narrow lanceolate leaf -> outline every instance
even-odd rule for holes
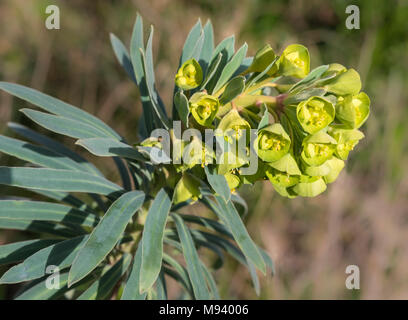
[[[292,92],[304,85],[307,85],[312,83],[317,80],[328,70],[329,66],[330,65],[323,65],[314,69],[304,78],[293,85],[289,90],[289,92]]]
[[[166,273],[172,277],[178,282],[181,283],[186,290],[189,294],[192,299],[194,296],[193,290],[190,279],[189,280],[188,272],[185,267],[184,267],[177,261],[169,255],[165,253],[163,255],[163,262],[168,265],[174,268],[174,272],[172,269],[167,269],[163,264],[163,268]]]
[[[0,89],[1,89],[11,94],[35,105],[51,113],[67,118],[79,121],[105,132],[105,136],[109,136],[114,138],[121,139],[120,135],[98,118],[84,111],[69,104],[33,89],[20,85],[12,83],[0,82]]]
[[[132,191],[124,194],[113,203],[99,223],[94,229],[85,245],[78,253],[74,261],[70,271],[69,282],[69,286],[77,282],[82,279],[98,266],[103,259],[108,255],[120,238],[130,220],[135,213],[142,206],[145,196],[144,192],[138,191]]]
[[[140,153],[134,148],[122,142],[113,139],[107,138],[91,138],[87,139],[80,139],[75,143],[83,147],[93,154],[98,156],[105,157],[113,157],[117,156],[136,160],[141,161],[146,161],[142,154]]]
[[[21,220],[28,220],[37,221],[37,220],[58,222],[92,227],[98,222],[99,218],[95,215],[91,213],[82,211],[65,205],[55,203],[35,201],[15,200],[2,200],[0,203],[0,218],[4,218]]]
[[[59,237],[69,238],[81,234],[74,230],[52,223],[43,221],[21,220],[12,219],[0,218],[0,229],[23,230],[38,233],[44,233]]]
[[[125,161],[118,157],[113,157],[113,160],[119,172],[122,182],[123,187],[126,191],[130,191],[132,189],[130,171],[129,173],[128,168]]]
[[[200,19],[199,19],[195,25],[193,27],[187,37],[183,48],[179,66],[181,66],[185,61],[189,60],[193,56],[196,45],[202,32],[202,27]]]
[[[184,124],[187,128],[188,126],[188,118],[190,113],[188,100],[186,96],[180,91],[179,91],[175,93],[174,98],[174,104],[179,115],[180,119]]]
[[[142,236],[142,260],[140,276],[140,292],[142,293],[148,290],[153,285],[157,278],[161,269],[163,252],[163,241],[165,225],[171,206],[171,199],[165,190],[161,189],[156,196],[148,212]]]
[[[214,37],[213,28],[210,20],[209,19],[203,29],[204,37],[204,42],[202,46],[201,54],[200,55],[199,62],[202,68],[204,75],[207,73],[207,69],[210,63],[212,56],[214,48]]]
[[[245,77],[241,76],[238,76],[229,81],[220,99],[220,105],[224,105],[231,101],[235,98],[242,93],[245,87]]]
[[[36,189],[26,189],[28,190],[35,193],[39,194],[48,198],[69,204],[75,207],[89,212],[93,212],[94,210],[86,204],[83,201],[76,197],[64,192],[48,191]]]
[[[196,299],[201,300],[210,299],[210,293],[209,293],[201,263],[197,252],[191,235],[187,227],[184,223],[181,217],[175,214],[174,213],[173,218],[175,222],[181,245],[182,245],[183,254],[186,262],[187,268],[189,275],[193,288],[194,294]]]
[[[235,72],[240,66],[242,62],[245,57],[247,50],[247,44],[245,43],[236,53],[231,59],[225,66],[221,74],[213,91],[216,92],[222,88],[228,80],[232,77]]]
[[[58,116],[30,109],[21,109],[20,111],[26,115],[29,118],[41,126],[51,131],[74,138],[83,139],[97,137],[106,137],[102,131],[87,124],[74,119],[66,118],[68,117]]]
[[[220,300],[220,296],[218,290],[215,280],[210,270],[206,267],[204,263],[201,263],[203,271],[204,274],[208,284],[211,291],[211,293],[212,299],[219,300]]]
[[[80,166],[84,168],[87,171],[100,176],[104,176],[94,165],[89,162],[84,158],[68,148],[64,145],[48,137],[17,123],[9,122],[8,127],[15,132],[20,135],[31,141],[44,146],[50,150],[56,153],[69,158],[76,162]]]
[[[104,274],[103,274],[101,278],[93,283],[87,290],[78,297],[78,300],[102,300],[108,298],[112,290],[120,279],[125,273],[129,267],[131,260],[131,255],[126,253],[125,253],[121,259]]]
[[[200,88],[201,90],[205,88],[210,82],[216,73],[221,62],[223,58],[223,54],[221,53],[219,53],[217,57],[213,60],[208,68],[206,75],[202,84]]]
[[[15,300],[50,300],[55,299],[59,297],[67,291],[66,285],[68,280],[68,273],[64,273],[62,274],[56,274],[55,278],[50,279],[51,274],[31,287],[15,298]],[[59,286],[57,288],[55,283],[58,281]],[[47,285],[52,287],[52,289],[48,289]]]
[[[213,60],[217,57],[219,53],[223,53],[223,54],[225,57],[226,61],[230,61],[228,60],[233,56],[234,52],[235,37],[233,35],[227,38],[226,38],[219,43],[215,49],[213,53],[213,57],[212,60]]]
[[[222,175],[218,175],[214,169],[214,168],[205,167],[206,176],[209,183],[215,192],[221,196],[225,201],[229,201],[231,197],[231,193],[226,180],[224,176]]]
[[[130,79],[136,83],[136,80],[133,68],[128,51],[120,39],[115,36],[115,35],[111,33],[110,36],[111,44],[114,51],[116,57],[118,61],[125,70],[128,75]]]
[[[139,245],[136,251],[131,271],[128,278],[122,295],[121,300],[145,300],[148,293],[139,293],[139,285],[140,273],[142,257],[142,247],[143,246]]]
[[[84,235],[60,242],[42,249],[35,253],[19,264],[8,270],[0,279],[0,284],[9,283],[17,283],[31,280],[43,277],[47,271],[47,267],[51,265],[57,266],[61,270],[71,265],[80,248],[82,247],[88,238],[88,235]]]
[[[92,175],[87,173],[68,170],[47,169],[39,168],[13,167],[0,167],[0,184],[32,189],[48,190],[53,191],[80,192],[85,192],[106,195],[123,190],[122,188],[106,179]]]
[[[10,244],[0,245],[0,265],[4,264],[8,264],[15,263],[21,261],[25,259],[34,253],[57,242],[62,240],[50,239],[34,239],[36,240],[31,240],[15,242]]]
[[[28,143],[24,141],[19,140],[0,135],[0,152],[1,152],[43,167],[46,167],[56,169],[67,169],[79,171],[89,171],[84,167],[80,165],[80,164],[69,158],[63,155],[57,153],[47,148]]]
[[[231,201],[226,202],[223,198],[219,196],[215,196],[218,205],[214,206],[214,210],[218,217],[222,220],[224,224],[228,226],[230,230],[233,235],[235,240],[240,248],[244,254],[249,260],[255,264],[255,266],[265,274],[266,272],[266,268],[265,263],[257,247],[252,240],[249,235],[239,215]]]

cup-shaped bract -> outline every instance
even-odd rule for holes
[[[255,55],[253,60],[252,63],[248,69],[248,72],[262,72],[275,60],[276,56],[275,52],[273,50],[270,46],[271,45],[267,44],[260,49],[259,49]],[[268,75],[272,75],[276,73],[276,72],[278,68],[276,63],[275,65],[270,68],[267,73]]]
[[[202,69],[199,63],[194,59],[190,59],[185,61],[179,69],[176,75],[175,80],[176,85],[183,90],[190,90],[198,87],[202,83],[203,79],[203,74]]]
[[[345,165],[344,161],[339,159],[337,157],[333,157],[324,163],[324,164],[330,168],[330,172],[322,177],[327,184],[334,182],[335,181]]]
[[[298,44],[292,44],[285,48],[279,60],[279,73],[285,76],[290,76],[299,78],[303,78],[309,73],[310,69],[310,58],[308,49],[302,45]]]
[[[232,109],[223,117],[218,126],[217,129],[220,129],[223,134],[225,139],[229,140],[233,139],[238,140],[244,137],[248,138],[246,142],[247,145],[249,141],[250,131],[251,128],[248,122],[240,116],[238,111],[236,109]]]
[[[304,130],[308,133],[313,134],[321,130],[329,125],[334,120],[335,116],[335,108],[333,104],[329,101],[321,97],[317,96],[313,96],[308,99],[299,103],[296,110],[297,119]]]
[[[337,142],[335,153],[337,157],[343,160],[346,160],[348,156],[350,151],[353,150],[360,140],[364,138],[364,134],[360,131],[356,129],[346,129],[334,127],[329,127],[328,132]]]
[[[336,106],[336,118],[342,123],[349,128],[358,128],[362,126],[368,118],[370,111],[370,100],[366,93],[362,92],[355,95],[348,95],[344,97],[339,97]]]
[[[300,177],[300,182],[290,189],[298,195],[304,197],[314,197],[322,193],[326,190],[327,186],[322,177],[317,176],[315,177],[307,176],[304,175]]]
[[[186,173],[184,173],[179,181],[176,186],[174,191],[173,202],[175,204],[181,203],[191,199],[195,201],[199,198],[200,194],[200,192],[199,188],[200,184],[199,180],[194,177],[193,175]]]
[[[303,140],[302,147],[301,157],[305,164],[309,166],[320,166],[326,161],[331,158],[336,149],[337,141],[332,137],[323,131],[319,131],[319,132],[312,135],[308,136]]]
[[[268,162],[273,162],[281,159],[284,155],[288,153],[291,145],[291,140],[289,136],[285,131],[281,124],[275,123],[264,128],[259,131],[255,143],[254,148],[258,155],[263,161]]]
[[[198,92],[193,95],[190,99],[189,104],[190,111],[197,123],[202,126],[206,127],[210,127],[218,111],[219,107],[219,100],[215,97],[202,92]]]
[[[358,93],[361,89],[361,81],[360,76],[356,70],[352,69],[345,70],[339,70],[337,76],[329,80],[324,83],[324,87],[327,91],[335,94],[340,96],[352,94],[353,95]]]
[[[229,172],[224,175],[224,176],[230,189],[233,190],[237,189],[242,183],[242,182],[239,176],[230,172]]]

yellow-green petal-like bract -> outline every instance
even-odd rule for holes
[[[345,129],[333,127],[329,127],[328,134],[332,136],[337,142],[335,153],[336,156],[343,160],[346,160],[348,156],[350,151],[354,149],[354,148],[360,140],[364,138],[364,134],[360,131],[356,129]]]
[[[335,109],[332,103],[325,99],[321,97],[317,96],[313,96],[306,100],[299,103],[297,107],[296,112],[297,118],[303,129],[308,133],[313,134],[321,130],[326,127],[334,120],[335,116]]]
[[[217,98],[213,96],[200,92],[201,93],[196,93],[191,97],[189,102],[190,106],[190,111],[197,123],[202,126],[209,127],[212,123],[218,111],[219,106],[219,102]]]
[[[300,181],[299,183],[291,188],[294,192],[300,196],[305,197],[314,197],[320,194],[325,191],[327,187],[324,181],[321,177],[317,177],[301,176]]]
[[[326,183],[331,183],[335,181],[345,165],[344,161],[337,158],[337,157],[333,157],[325,163],[330,168],[330,172],[326,175],[323,178]]]
[[[258,155],[263,161],[268,162],[273,162],[278,160],[288,153],[290,147],[291,141],[289,135],[285,131],[281,124],[275,123],[264,128],[259,131],[256,139],[254,148]]]
[[[194,59],[190,59],[183,63],[183,64],[179,69],[176,75],[175,80],[176,86],[184,90],[190,90],[198,87],[202,83],[203,79],[203,74],[202,69],[199,63]]]
[[[306,137],[303,141],[302,146],[303,147],[301,155],[302,158],[305,163],[310,166],[319,166],[321,165],[332,156],[335,151],[336,146],[338,142],[332,137],[324,132],[320,131],[320,132]]]
[[[199,187],[200,185],[199,181],[193,176],[185,172],[177,184],[174,191],[173,202],[175,204],[179,203],[184,202],[190,199],[196,201],[200,195]]]
[[[344,96],[342,95],[357,94],[361,89],[361,81],[360,76],[357,71],[353,69],[349,69],[345,71],[340,71],[336,77],[325,82],[324,88],[328,91],[337,95]]]
[[[310,60],[309,53],[307,48],[301,45],[297,44],[292,44],[287,47],[283,52],[279,60],[279,73],[285,76],[291,76],[299,78],[303,78],[309,73],[310,69]]]
[[[363,91],[358,94],[354,95],[348,95],[344,97],[339,97],[336,106],[336,118],[345,125],[350,128],[358,128],[362,126],[367,119],[369,115],[370,109],[370,100],[368,96]]]

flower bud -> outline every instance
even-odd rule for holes
[[[323,179],[319,176],[315,177],[305,176],[301,176],[300,178],[300,182],[290,189],[298,195],[304,197],[314,197],[320,194],[325,191],[327,187]]]
[[[334,120],[335,114],[335,109],[332,103],[325,99],[317,96],[313,96],[306,100],[299,103],[296,110],[297,118],[303,129],[307,132],[313,134],[321,130],[326,127]]]
[[[346,71],[340,71],[338,75],[332,79],[328,80],[325,84],[324,88],[329,92],[339,95],[357,94],[361,89],[361,82],[360,75],[353,69],[349,69]]]
[[[190,106],[190,111],[197,123],[203,126],[207,127],[211,126],[212,123],[218,111],[219,103],[218,99],[210,95],[200,92],[201,93],[196,93],[191,97],[189,102]]]
[[[175,204],[183,202],[188,200],[191,199],[194,201],[196,201],[200,195],[199,186],[200,186],[200,182],[193,176],[187,173],[184,173],[179,181],[176,186],[174,191],[173,202]]]
[[[336,118],[344,124],[349,128],[358,128],[362,126],[367,119],[369,115],[370,109],[370,100],[368,96],[363,92],[358,93],[360,94],[354,95],[350,95],[343,97],[339,97],[336,107]]]
[[[194,59],[190,59],[183,63],[183,65],[179,69],[176,75],[175,80],[176,85],[180,88],[184,90],[190,90],[198,87],[202,83],[203,79],[203,73],[201,67],[198,62]]]
[[[274,60],[276,57],[276,55],[271,47],[267,44],[257,51],[257,52],[250,67],[248,68],[248,72],[261,72],[265,70]],[[266,73],[269,75],[273,75],[277,70],[277,64],[276,64]]]
[[[303,78],[309,73],[310,69],[310,60],[309,53],[307,48],[301,45],[297,44],[292,44],[287,47],[283,52],[279,60],[279,73],[285,76],[291,76],[299,78]]]
[[[261,159],[266,162],[273,162],[278,160],[288,153],[290,146],[291,142],[290,138],[280,123],[276,123],[260,130],[257,137],[255,141],[255,150]]]
[[[348,156],[350,151],[354,149],[354,148],[360,140],[364,138],[364,134],[360,131],[355,129],[353,130],[330,127],[328,132],[337,142],[335,153],[336,156],[343,160],[346,160]]]
[[[304,139],[302,145],[302,151],[301,156],[303,160],[307,165],[312,166],[319,166],[321,165],[332,156],[336,148],[337,141],[332,137],[324,132],[321,131],[317,133],[309,136]]]

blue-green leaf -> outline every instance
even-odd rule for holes
[[[153,285],[157,278],[161,269],[163,252],[163,241],[165,225],[171,206],[171,198],[164,189],[161,189],[156,196],[148,212],[142,236],[142,260],[140,276],[140,293],[147,291]]]
[[[129,145],[119,141],[113,139],[107,138],[91,138],[87,139],[80,139],[75,143],[83,147],[93,154],[98,156],[105,157],[113,157],[117,156],[131,159],[141,161],[146,161],[142,154],[134,148]]]
[[[61,270],[71,265],[80,248],[84,245],[88,238],[88,235],[84,235],[60,242],[49,246],[38,251],[26,259],[21,263],[9,269],[0,279],[0,284],[9,283],[17,283],[31,280],[43,277],[46,273],[47,266],[53,265],[58,267]]]
[[[225,66],[222,71],[220,76],[213,91],[218,92],[233,75],[235,72],[240,66],[242,62],[246,55],[247,49],[248,47],[246,43],[235,53],[235,54],[231,59]]]
[[[220,99],[220,104],[223,105],[227,104],[243,92],[245,87],[245,77],[241,76],[237,76],[229,81],[227,84],[225,89]]]
[[[110,293],[117,283],[125,273],[129,267],[131,260],[131,255],[126,253],[125,253],[121,259],[105,273],[103,274],[101,278],[96,281],[83,293],[78,297],[78,300],[102,300],[108,298]]]
[[[142,205],[146,195],[140,191],[132,191],[124,194],[113,203],[99,223],[92,232],[88,240],[78,253],[74,261],[70,271],[69,282],[69,286],[77,282],[82,279],[98,266],[103,259],[108,255],[120,238],[130,220],[135,213]]]
[[[209,183],[215,192],[221,196],[225,201],[229,201],[231,197],[231,193],[227,182],[224,176],[222,175],[217,174],[215,168],[205,167],[205,172]]]
[[[177,91],[174,96],[174,104],[181,120],[185,125],[187,128],[188,126],[188,119],[190,112],[189,107],[189,103],[187,98],[181,91]]]
[[[116,57],[118,61],[125,70],[128,75],[132,81],[136,82],[136,78],[134,72],[133,66],[128,52],[126,48],[120,39],[116,37],[113,33],[110,33],[110,38],[112,47],[114,51]]]
[[[65,118],[76,120],[82,123],[100,130],[100,131],[104,132],[105,136],[109,136],[114,138],[121,139],[120,135],[98,118],[84,111],[69,104],[33,89],[20,85],[12,83],[0,82],[0,89],[1,89],[11,94],[35,105],[49,112]]]
[[[204,36],[204,40],[199,60],[199,62],[202,68],[204,75],[207,73],[207,69],[210,63],[212,56],[214,48],[214,37],[213,28],[210,20],[209,19],[203,29]]]
[[[210,299],[210,296],[203,272],[202,266],[191,235],[188,229],[184,223],[181,217],[175,214],[174,213],[173,218],[176,226],[183,252],[184,257],[186,262],[189,275],[193,288],[194,294],[196,299],[203,300]]]
[[[146,300],[147,293],[139,293],[139,283],[141,267],[142,257],[142,247],[143,246],[139,245],[136,251],[131,271],[128,278],[122,295],[121,300]]]
[[[64,135],[75,138],[81,139],[97,137],[107,137],[104,133],[98,129],[79,121],[64,117],[38,111],[30,109],[21,109],[20,111],[33,121],[45,128],[51,131]]]
[[[202,27],[200,19],[199,19],[195,25],[193,27],[189,33],[186,39],[182,52],[179,65],[180,66],[186,61],[192,58],[198,40],[202,32]]]
[[[56,191],[77,192],[85,192],[106,195],[123,190],[122,188],[106,179],[82,172],[67,170],[37,168],[15,167],[0,167],[0,184],[33,189]]]
[[[28,220],[37,221],[37,220],[58,222],[92,227],[98,222],[99,218],[92,213],[86,212],[67,206],[61,204],[37,201],[13,200],[0,200],[0,218],[4,218],[22,220]]]
[[[51,239],[37,239],[33,240],[21,241],[4,245],[0,245],[0,265],[4,264],[8,264],[15,263],[21,261],[25,259],[34,253],[61,240]]]
[[[0,218],[0,229],[23,230],[32,232],[37,233],[46,233],[54,236],[68,238],[73,237],[79,235],[77,231],[52,223],[43,221],[21,220],[12,219]]]

